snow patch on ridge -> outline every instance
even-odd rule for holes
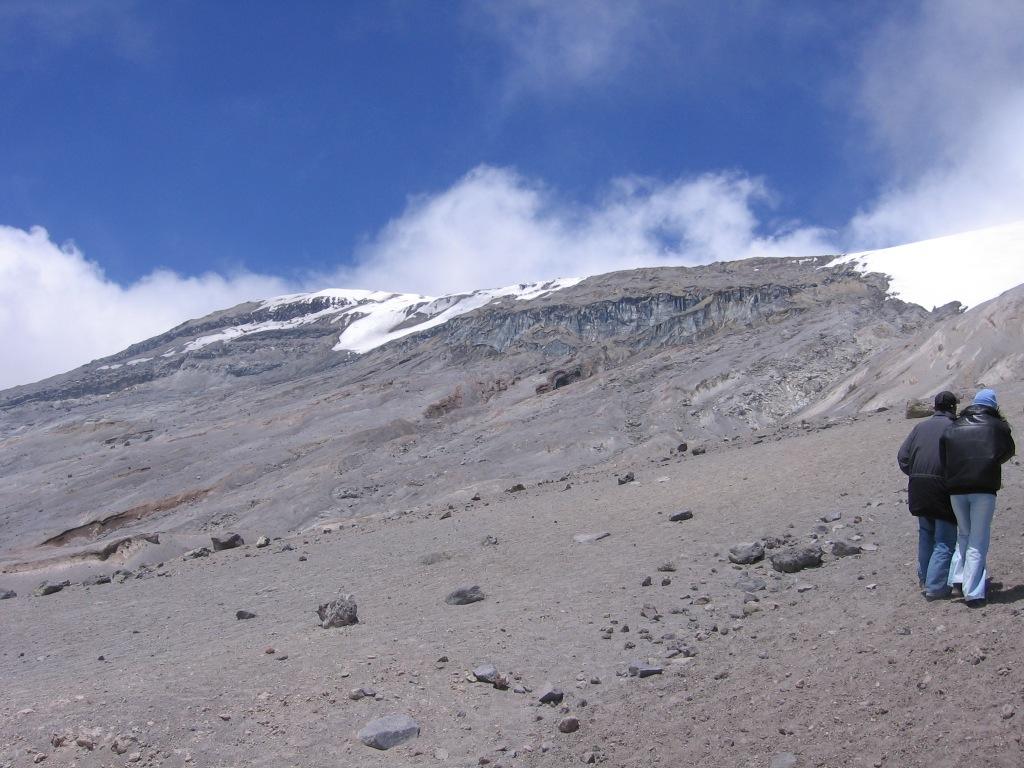
[[[183,352],[195,351],[216,342],[227,342],[245,335],[297,327],[330,317],[332,322],[348,321],[333,349],[337,351],[351,351],[362,354],[397,339],[438,326],[457,316],[479,308],[497,299],[509,297],[515,300],[528,300],[577,285],[583,278],[562,278],[542,283],[523,284],[440,297],[351,289],[329,289],[313,293],[278,296],[262,302],[259,309],[264,310],[300,303],[312,303],[318,299],[330,299],[331,307],[286,320],[272,320],[238,325],[195,339],[184,346]]]
[[[972,307],[996,297],[1007,290],[1024,282],[1024,221],[1012,224],[932,239],[884,249],[850,254],[835,259],[826,266],[852,263],[862,273],[873,272],[887,274],[890,279],[890,294],[897,298],[930,309],[958,300],[967,307]]]

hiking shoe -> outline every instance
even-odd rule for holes
[[[984,608],[987,604],[987,599],[983,598],[979,598],[981,599],[966,600],[964,604],[969,608]]]
[[[948,591],[935,593],[931,592],[925,592],[924,594],[925,600],[930,602],[933,601],[948,599],[952,596],[952,590],[946,590]]]

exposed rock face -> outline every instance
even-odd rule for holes
[[[883,276],[866,276],[821,259],[759,259],[700,267],[640,270],[599,276],[531,300],[500,299],[434,327],[423,326],[445,303],[410,307],[405,327],[424,329],[362,355],[332,348],[359,312],[329,297],[246,304],[187,323],[120,353],[49,380],[0,393],[0,443],[9,459],[0,478],[0,500],[11,513],[0,525],[0,564],[66,556],[95,556],[118,535],[156,531],[260,530],[271,536],[350,516],[395,512],[460,500],[454,489],[530,488],[616,457],[666,456],[687,442],[686,461],[725,438],[769,427],[787,428],[791,417],[805,413],[867,361],[941,321],[921,308],[886,298]],[[42,478],[60,477],[65,461],[81,458],[73,477],[49,486]],[[103,468],[115,456],[125,471],[105,477]],[[13,490],[20,486],[40,489],[31,502]],[[286,325],[229,335],[267,321]],[[522,449],[526,445],[547,445],[544,454]],[[197,346],[197,340],[217,334],[224,338]],[[940,322],[962,322],[970,312]],[[127,556],[116,548],[105,557]]]

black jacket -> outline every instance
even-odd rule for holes
[[[910,477],[908,489],[909,508],[913,515],[939,519],[955,523],[955,518],[944,479],[940,454],[940,439],[953,422],[953,414],[936,412],[932,417],[916,425],[900,447],[898,457],[900,469]]]
[[[1010,427],[997,410],[982,405],[971,405],[965,409],[960,416],[943,435],[940,442],[940,451],[946,484],[950,494],[995,493],[1001,488],[1001,465],[1014,455],[1015,447]]]

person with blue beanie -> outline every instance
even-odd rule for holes
[[[957,523],[957,543],[948,578],[949,586],[961,585],[965,602],[970,607],[985,606],[987,577],[986,562],[997,493],[1001,488],[1001,467],[1016,451],[1010,427],[999,411],[996,391],[986,388],[977,392],[973,401],[943,434],[940,440],[940,457],[944,477]]]

